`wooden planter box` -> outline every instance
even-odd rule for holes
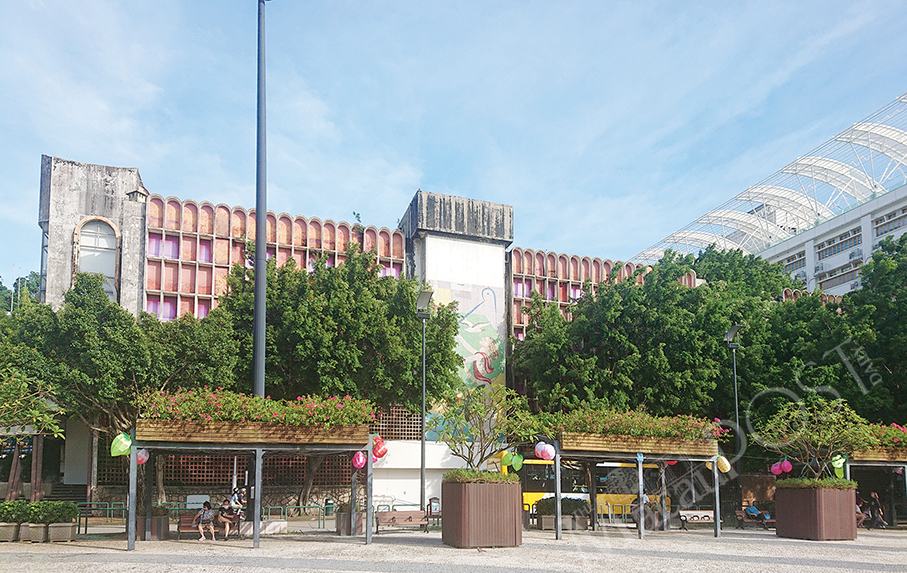
[[[139,419],[136,424],[136,440],[140,442],[181,442],[236,443],[327,444],[351,444],[356,445],[368,443],[369,428],[367,424],[350,426],[332,426],[329,430],[319,427],[260,422],[199,422]]]
[[[878,449],[867,450],[854,452],[850,458],[854,461],[876,461],[903,462],[907,463],[907,448],[876,448]]]
[[[776,534],[780,537],[813,540],[853,540],[857,536],[855,513],[855,489],[809,489],[777,488],[775,494]]]
[[[719,455],[717,440],[711,439],[702,439],[694,440],[675,438],[665,438],[577,433],[565,433],[561,436],[560,449],[568,451],[582,451],[624,453],[633,454],[637,453],[669,455],[714,456]]]
[[[10,542],[17,541],[19,537],[20,524],[16,523],[4,523],[0,523],[0,542]]]
[[[73,523],[54,523],[47,526],[47,533],[48,541],[52,542],[61,541],[70,542],[75,540],[77,524]]]
[[[48,537],[48,528],[47,524],[39,524],[23,523],[20,527],[20,541],[28,541],[34,543],[42,543],[47,541]]]
[[[561,524],[562,530],[586,530],[589,526],[589,516],[562,515],[561,520]],[[542,515],[538,517],[539,530],[554,530],[556,522],[554,515]]]
[[[520,483],[442,483],[443,516],[442,521],[442,540],[445,544],[462,548],[495,547],[519,547],[522,542],[522,495]]]
[[[170,517],[166,515],[164,516],[152,516],[150,527],[150,540],[168,540],[170,537]],[[145,526],[145,516],[137,516],[136,521],[136,539],[140,540],[144,540]]]
[[[363,533],[363,524],[366,520],[366,516],[365,512],[357,512],[355,517],[356,523],[356,529],[355,533],[351,533],[350,522],[350,512],[337,512],[335,515],[336,533],[340,536],[358,535]]]

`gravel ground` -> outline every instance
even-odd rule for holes
[[[521,548],[471,550],[450,548],[441,543],[440,532],[393,531],[376,536],[373,545],[365,546],[360,538],[342,538],[323,533],[262,538],[260,549],[253,549],[251,541],[189,541],[137,542],[136,551],[127,552],[124,538],[88,538],[69,543],[42,544],[0,543],[0,572],[96,573],[137,571],[144,573],[187,571],[198,573],[234,571],[248,572],[299,571],[403,573],[407,572],[478,573],[521,573],[537,571],[575,572],[602,571],[654,573],[658,571],[775,572],[781,571],[820,572],[894,571],[907,573],[907,531],[884,531],[860,532],[858,540],[846,542],[816,542],[782,539],[767,531],[725,531],[719,540],[706,531],[649,533],[644,541],[625,530],[610,530],[603,532],[566,533],[561,541],[554,540],[551,532],[525,532]]]

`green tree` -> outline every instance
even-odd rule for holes
[[[419,287],[417,282],[379,276],[373,253],[361,253],[352,244],[346,252],[346,262],[335,267],[328,267],[323,260],[315,262],[311,272],[297,268],[292,261],[278,269],[271,260],[268,265],[266,345],[266,393],[276,398],[292,398],[303,394],[350,395],[370,400],[383,407],[400,404],[414,410],[421,405],[421,322],[416,317],[415,303]],[[427,391],[430,397],[439,397],[457,384],[456,370],[462,360],[454,353],[457,318],[455,305],[440,305],[426,325]],[[240,353],[235,376],[243,388],[251,388],[252,336],[254,269],[235,265],[229,278],[227,294],[221,298],[220,308],[230,313]]]

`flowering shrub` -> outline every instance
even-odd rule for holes
[[[317,426],[328,428],[334,425],[355,425],[368,423],[375,419],[375,409],[371,402],[350,397],[329,397],[301,396],[293,400],[276,400],[227,391],[221,388],[205,389],[149,392],[141,395],[135,402],[143,418],[150,419],[206,422],[221,421],[244,422],[271,422],[304,426]]]
[[[887,426],[880,424],[872,424],[869,426],[871,434],[878,439],[878,447],[907,448],[907,428],[896,423],[893,423]]]
[[[578,409],[571,412],[553,417],[554,433],[571,432],[613,435],[677,438],[688,439],[721,438],[730,431],[721,427],[717,418],[713,421],[688,415],[680,415],[669,417],[655,416],[643,411],[634,411],[624,412],[601,409]]]

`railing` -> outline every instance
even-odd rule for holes
[[[317,515],[316,520],[319,528],[323,529],[326,528],[326,520],[325,509],[323,506],[315,504],[316,505],[299,505],[277,506],[269,506],[266,510],[267,519],[272,519],[272,513],[274,510],[278,510],[279,519],[287,520],[289,510],[298,509],[302,514],[302,510],[308,510],[313,509],[317,511]]]
[[[82,533],[82,523],[84,518],[85,529],[84,533],[87,533],[88,521],[96,512],[103,512],[107,522],[111,522],[111,505],[107,502],[80,502],[76,504],[78,509],[77,524],[77,534]]]

